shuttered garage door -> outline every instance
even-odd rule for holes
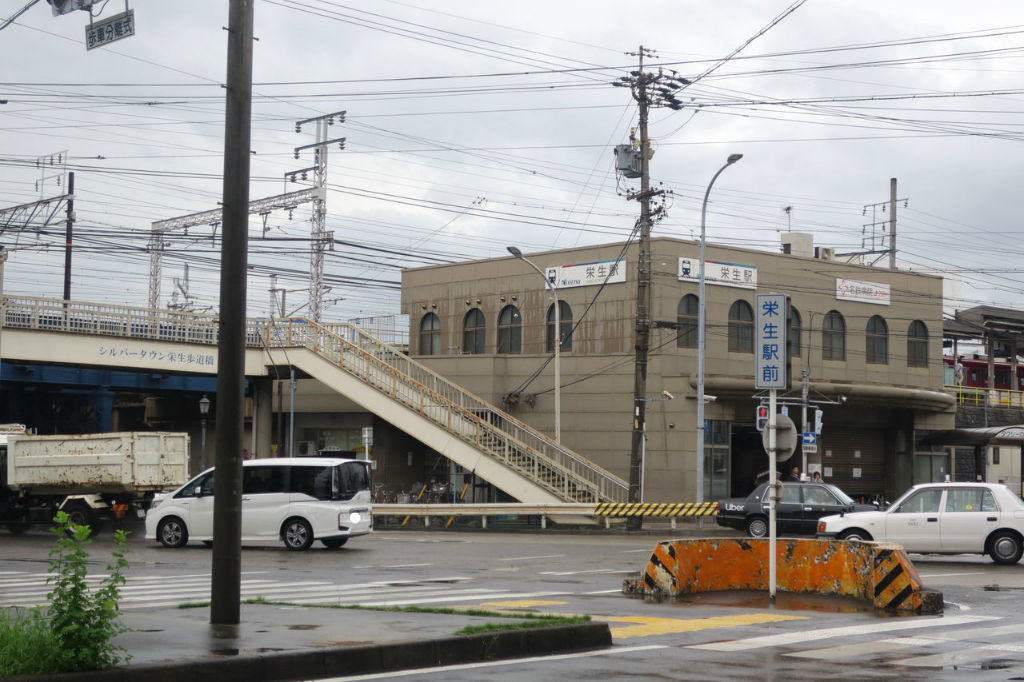
[[[825,477],[827,481],[836,485],[852,497],[858,499],[862,495],[868,496],[885,491],[884,431],[864,428],[847,428],[830,425],[820,437],[821,462],[823,467],[831,467],[832,475]],[[854,469],[860,469],[860,477],[854,477]]]

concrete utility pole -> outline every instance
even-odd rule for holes
[[[214,625],[238,625],[240,617],[241,529],[241,499],[244,404],[244,369],[250,161],[254,0],[230,0],[229,11],[223,195],[223,231],[221,257],[217,406],[215,445],[214,543],[212,561],[210,622]]]
[[[904,209],[908,204],[908,198],[897,199],[897,178],[890,178],[890,200],[863,206],[862,214],[866,216],[869,210],[872,214],[871,222],[863,225],[862,230],[862,250],[849,252],[836,253],[836,257],[846,257],[848,262],[853,262],[857,258],[862,264],[867,256],[877,256],[869,265],[874,265],[888,254],[889,260],[889,266],[891,270],[896,270],[896,229],[897,203],[902,202]],[[890,212],[888,221],[877,220],[878,213]]]
[[[71,299],[71,277],[72,255],[72,239],[73,225],[75,220],[74,207],[74,172],[68,172],[67,195],[66,239],[65,248],[63,300],[67,301]]]
[[[890,178],[890,214],[889,265],[891,270],[896,270],[896,215],[897,193],[897,178]]]
[[[640,149],[641,167],[641,189],[637,198],[641,204],[637,284],[637,296],[635,334],[634,411],[631,452],[629,474],[629,502],[640,502],[644,448],[646,407],[646,385],[650,330],[650,280],[650,228],[651,224],[650,199],[648,119],[648,84],[643,73],[643,59],[645,51],[641,45],[638,53],[640,74],[635,94],[639,107]],[[626,525],[631,529],[639,530],[642,526],[642,517],[631,517]]]
[[[640,46],[638,52],[628,54],[639,57],[639,68],[628,77],[622,77],[613,85],[631,88],[632,95],[639,107],[639,147],[641,187],[639,193],[630,194],[629,198],[640,202],[637,284],[637,309],[635,327],[635,361],[632,439],[629,472],[629,502],[641,502],[643,476],[646,403],[646,387],[651,321],[651,269],[650,234],[652,221],[663,213],[663,205],[652,210],[652,198],[664,194],[661,190],[651,191],[649,173],[650,146],[647,127],[650,106],[665,106],[677,110],[682,108],[681,102],[675,98],[674,92],[687,85],[689,81],[661,71],[645,73],[643,69],[644,56],[655,56],[653,51]],[[638,530],[642,527],[642,517],[630,517],[627,522],[627,529]]]

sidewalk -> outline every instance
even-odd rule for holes
[[[548,626],[465,635],[452,634],[466,626],[490,623],[521,623],[524,619],[481,616],[244,604],[238,626],[211,626],[208,607],[188,609],[166,608],[125,612],[125,622],[134,631],[122,634],[115,640],[131,654],[131,662],[109,671],[5,678],[3,682],[66,682],[88,680],[92,682],[208,682],[306,680],[538,655],[584,651],[611,646],[611,635],[606,623],[586,623]]]

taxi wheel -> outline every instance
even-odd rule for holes
[[[755,538],[762,538],[768,536],[768,523],[766,518],[762,516],[753,516],[747,522],[746,527],[746,531],[749,536]]]
[[[1024,550],[1024,545],[1019,535],[1008,531],[1001,531],[994,534],[989,541],[990,555],[993,561],[998,564],[1007,565],[1016,564],[1020,559]]]
[[[840,540],[849,541],[854,541],[867,542],[872,541],[872,537],[867,533],[859,529],[853,529],[842,532],[839,537]]]

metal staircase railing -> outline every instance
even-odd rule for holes
[[[246,345],[251,348],[274,348],[303,347],[426,418],[565,502],[622,502],[628,498],[628,486],[621,478],[587,461],[536,430],[377,339],[353,324],[331,324],[328,328],[304,319],[272,320],[253,318],[247,320]],[[175,311],[38,298],[4,296],[0,302],[3,327],[122,337],[184,343],[216,344],[218,326],[216,316]]]

